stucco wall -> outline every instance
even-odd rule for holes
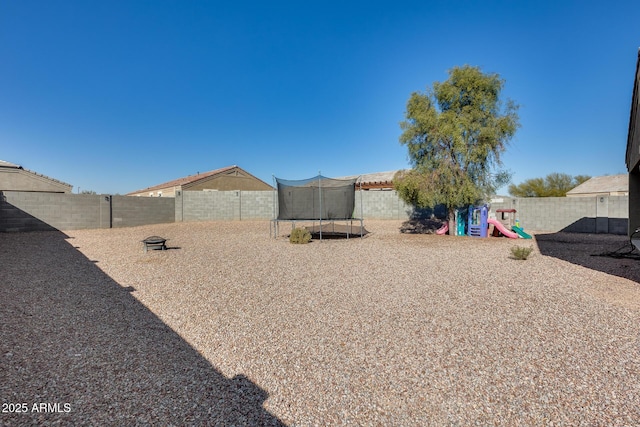
[[[37,174],[23,169],[13,168],[0,168],[0,191],[24,191],[43,192],[66,193],[71,193],[72,186]]]
[[[199,191],[209,189],[215,189],[219,191],[231,191],[235,190],[250,191],[271,191],[271,187],[262,181],[250,176],[247,176],[240,173],[238,175],[232,174],[219,175],[190,184],[183,187],[183,191]]]

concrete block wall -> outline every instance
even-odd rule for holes
[[[273,205],[274,201],[274,193],[270,191],[183,191],[176,195],[175,217],[177,221],[233,220],[264,219],[272,219],[274,215]]]
[[[24,192],[2,191],[0,195],[0,231],[27,231],[89,229],[133,226],[167,222],[175,222],[175,201],[171,198],[137,198],[122,196],[71,194],[36,192]]]
[[[629,196],[609,196],[609,217],[614,218],[629,218]]]
[[[176,195],[176,221],[233,220],[264,219],[274,219],[274,201],[275,193],[270,191],[184,191]],[[402,201],[395,191],[356,191],[354,216],[369,219],[409,219],[414,209]]]
[[[229,220],[240,219],[240,191],[227,191],[223,192],[217,191],[203,191],[199,192],[191,191],[183,191],[180,198],[176,197],[176,204],[181,202],[182,220],[186,222],[193,221],[220,220]]]
[[[274,215],[274,198],[277,197],[275,192],[271,191],[241,191],[241,204],[240,219],[244,220],[255,219],[271,219]]]
[[[629,214],[629,196],[615,196],[617,197],[609,196],[608,231],[611,234],[625,234],[628,232]]]
[[[181,221],[272,219],[274,215],[274,191],[219,191],[179,192],[175,198],[160,198],[5,191],[0,193],[0,231],[62,230],[122,227]],[[516,209],[518,219],[525,230],[533,231],[554,232],[560,231],[594,233],[626,234],[628,229],[629,200],[627,196],[565,198],[504,198],[499,202],[493,201],[491,213],[495,216],[496,209]],[[401,200],[395,191],[357,191],[356,195],[354,216],[366,219],[384,219],[407,220],[415,210]]]
[[[518,220],[526,230],[551,232],[564,231],[573,232],[626,234],[628,207],[628,198],[624,196],[612,196],[601,199],[596,197],[574,198],[504,198],[502,203],[492,203],[492,213],[501,208],[518,210]],[[221,192],[184,192],[176,197],[176,221],[270,219],[274,218],[274,193],[269,191],[231,191]],[[356,191],[354,216],[366,219],[386,219],[407,220],[414,214],[430,214],[432,210],[417,211],[400,199],[395,191]],[[440,216],[444,215],[444,210],[435,210]]]
[[[591,198],[557,198],[544,198],[528,199],[526,198],[516,199],[515,209],[518,211],[518,216],[523,227],[532,230],[557,231],[561,230],[575,232],[587,232],[594,228],[591,219],[596,217],[596,202]]]
[[[164,197],[155,198],[145,197],[115,196],[102,196],[112,198],[112,213],[111,226],[114,228],[135,226],[151,224],[168,223],[175,221],[175,199]]]
[[[107,228],[109,224],[110,206],[108,196],[86,195],[36,192],[23,192],[3,191],[0,196],[0,231],[33,231],[57,229],[61,230],[80,229]]]
[[[371,219],[409,219],[414,210],[412,206],[408,205],[399,198],[396,191],[356,191],[355,206],[354,216],[358,218]]]
[[[516,215],[525,230],[551,232],[566,231],[564,232],[627,234],[628,202],[628,196],[595,196],[593,197],[559,197],[537,198],[503,198],[501,202],[493,202],[491,206],[491,214],[495,215],[496,209],[517,209]]]

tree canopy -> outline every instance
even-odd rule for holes
[[[517,185],[513,184],[508,187],[508,191],[511,196],[518,197],[565,197],[567,192],[591,178],[589,175],[579,175],[573,176],[563,173],[552,173],[543,178],[538,178],[528,179]]]
[[[408,203],[421,207],[433,207],[439,204],[447,206],[450,224],[455,221],[454,209],[474,203],[492,194],[496,188],[507,183],[509,179],[509,173],[498,168],[502,166],[500,157],[519,126],[518,107],[511,99],[503,103],[500,97],[504,82],[497,73],[485,74],[477,67],[466,65],[449,69],[449,79],[443,82],[436,82],[425,93],[417,92],[412,93],[407,103],[404,121],[400,125],[403,132],[400,137],[400,143],[407,146],[409,159],[412,166],[411,170],[402,172],[394,179],[395,187],[400,197]]]

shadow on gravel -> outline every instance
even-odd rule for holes
[[[408,220],[403,222],[400,228],[400,233],[411,234],[435,234],[438,229],[446,222],[436,218],[412,218]]]
[[[138,425],[284,425],[279,419],[265,410],[262,405],[269,395],[241,374],[229,380],[176,333],[130,294],[135,289],[122,287],[69,244],[63,232],[0,233],[0,380],[0,397],[4,406],[0,418],[0,425]]]
[[[627,236],[607,234],[594,234],[560,232],[545,234],[536,234],[535,238],[541,255],[551,256],[584,267],[631,280],[640,283],[640,260],[634,258],[640,254],[636,251],[632,252],[632,257],[619,256],[631,251],[632,247]]]

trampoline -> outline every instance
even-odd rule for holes
[[[297,223],[312,222],[312,227],[305,227],[313,234],[317,235],[319,239],[344,237],[349,238],[350,235],[358,235],[362,238],[365,234],[363,219],[354,217],[355,203],[355,192],[357,179],[335,179],[318,175],[312,178],[301,180],[287,180],[274,177],[276,183],[274,193],[274,218],[271,222],[270,231],[276,238],[279,234],[279,222],[289,222],[293,230]],[[359,226],[354,226],[354,222],[359,222]],[[344,225],[336,224],[341,221]]]

